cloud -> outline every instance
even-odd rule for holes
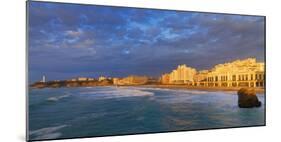
[[[240,58],[255,57],[260,61],[264,61],[264,17],[217,14],[207,13],[181,12],[157,10],[138,9],[83,5],[62,4],[41,2],[29,2],[29,72],[31,81],[38,80],[43,74],[47,75],[50,79],[65,79],[80,75],[87,76],[96,77],[100,75],[113,76],[126,76],[131,74],[157,76],[164,72],[168,72],[174,68],[179,64],[184,64],[201,69],[207,69],[216,64]]]
[[[83,31],[79,29],[77,31],[71,30],[69,30],[65,31],[65,35],[67,36],[74,37],[78,37],[83,34]]]

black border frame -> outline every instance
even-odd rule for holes
[[[85,138],[96,138],[100,137],[119,136],[139,135],[142,134],[142,135],[149,134],[155,134],[177,132],[186,132],[193,131],[210,130],[230,129],[237,128],[242,128],[259,127],[266,126],[266,87],[267,78],[266,71],[266,16],[262,15],[240,14],[227,13],[219,12],[203,12],[201,11],[183,10],[163,9],[159,8],[142,8],[140,7],[122,6],[107,5],[95,4],[75,3],[69,2],[60,2],[48,1],[30,0],[26,0],[26,11],[25,15],[26,25],[25,24],[26,30],[25,36],[26,44],[26,54],[25,52],[26,58],[26,88],[25,92],[26,104],[26,141],[31,142],[31,141],[62,140],[72,139]],[[29,8],[28,3],[31,2],[47,3],[64,4],[74,5],[87,6],[98,6],[103,7],[124,8],[130,8],[134,9],[153,10],[168,11],[179,12],[186,12],[201,13],[212,14],[233,15],[248,16],[259,17],[263,17],[264,21],[264,71],[265,75],[264,84],[264,124],[260,125],[241,126],[225,127],[210,128],[196,129],[183,130],[169,131],[146,132],[142,133],[138,133],[116,134],[108,135],[92,136],[88,136],[68,137],[64,137],[52,139],[48,139],[32,140],[29,139],[29,97],[28,99],[29,91],[29,87],[28,83],[29,79],[28,73],[29,69],[28,66],[29,60],[28,56],[29,50]]]

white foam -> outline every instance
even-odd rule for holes
[[[57,101],[61,99],[69,97],[71,95],[66,94],[68,95],[63,95],[54,97],[50,97],[46,100],[51,101]]]
[[[132,88],[110,88],[108,87],[109,90],[103,90],[91,91],[81,92],[80,95],[94,96],[95,98],[100,99],[110,99],[114,98],[131,97],[136,97],[149,96],[153,96],[154,94],[153,92],[145,91],[140,90]]]
[[[59,130],[63,128],[69,126],[67,125],[61,125],[59,126],[50,127],[42,128],[37,130],[31,131],[30,130],[29,135],[33,135],[35,136],[34,139],[54,139],[60,137],[62,134],[60,132],[56,132]]]
[[[148,87],[134,87],[134,88],[142,90],[146,90],[161,91],[166,91],[177,94],[177,93],[184,94],[182,93],[187,94],[209,94],[211,93],[207,91],[193,90],[182,89],[172,88],[173,89],[165,88],[154,88],[150,87],[152,88]]]

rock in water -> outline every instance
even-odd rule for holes
[[[241,88],[238,92],[238,105],[240,108],[244,108],[259,107],[261,106],[261,102],[259,101],[257,97],[254,89],[252,88]]]

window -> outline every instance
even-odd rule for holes
[[[263,87],[263,82],[260,82],[260,86]]]

